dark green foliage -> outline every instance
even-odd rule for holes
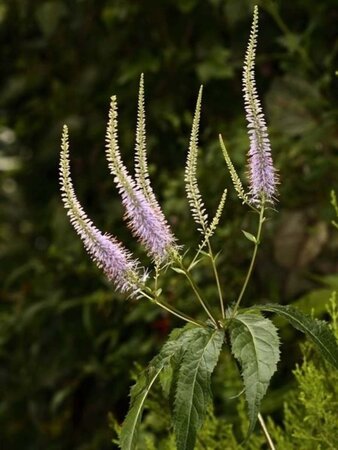
[[[131,392],[131,405],[120,434],[120,445],[122,450],[134,450],[137,446],[142,413],[149,393],[155,381],[162,373],[161,382],[164,393],[171,407],[171,419],[175,433],[176,449],[181,450],[193,450],[196,445],[196,437],[205,420],[206,413],[211,401],[211,375],[218,362],[225,335],[224,329],[196,327],[190,325],[181,330],[174,330],[160,352],[152,361],[146,371],[141,374]],[[259,416],[262,402],[270,383],[272,375],[276,372],[280,354],[280,342],[276,328],[270,320],[252,312],[260,309],[275,312],[288,320],[295,328],[305,332],[324,357],[337,369],[337,344],[335,336],[327,323],[309,317],[292,307],[275,304],[268,304],[263,306],[254,306],[248,309],[246,314],[229,311],[229,318],[225,319],[225,326],[229,329],[231,350],[241,368],[244,385],[244,391],[248,406],[249,427],[246,436],[246,442],[254,431],[257,419],[262,420]],[[335,327],[336,314],[333,308],[332,315]]]
[[[293,371],[295,383],[283,398],[283,424],[268,417],[266,421],[269,432],[276,448],[283,450],[292,450],[296,448],[310,450],[318,450],[335,449],[338,436],[337,425],[338,371],[325,361],[315,349],[313,342],[307,342],[302,348],[302,361]],[[238,404],[232,425],[228,421],[226,416],[217,414],[210,408],[207,413],[204,424],[197,437],[195,450],[239,450],[243,448],[241,444],[247,432],[249,424],[243,397]],[[147,423],[143,425],[142,434],[145,442],[142,448],[146,450],[176,450],[174,436],[169,427],[169,410],[155,389],[150,395]],[[246,446],[247,450],[261,450],[266,449],[266,440],[257,426]],[[337,323],[338,315],[333,296],[329,312],[332,319],[332,331],[337,335]],[[229,364],[227,376],[231,375]],[[157,420],[161,416],[161,423]]]

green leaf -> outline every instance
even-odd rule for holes
[[[186,340],[199,329],[188,324],[186,327],[174,330],[170,335],[168,340],[164,345],[158,355],[153,358],[146,371],[141,373],[136,383],[131,390],[131,394],[130,408],[122,426],[120,437],[120,448],[123,450],[132,450],[136,448],[137,442],[138,432],[145,403],[148,394],[152,386],[161,373],[170,363],[171,358],[175,355]]]
[[[261,401],[266,393],[270,380],[277,367],[277,363],[279,359],[279,339],[276,328],[271,321],[257,314],[240,314],[230,321],[230,334],[232,351],[235,357],[239,362],[242,369],[242,375],[244,382],[246,396],[248,407],[250,423],[248,435],[253,431],[259,411]]]
[[[248,232],[244,230],[242,230],[243,233],[246,238],[250,241],[256,244],[257,242],[257,240],[255,236]]]
[[[188,268],[188,272],[194,268],[203,258],[201,258],[197,259],[196,261],[194,261],[190,264]]]
[[[185,271],[183,269],[176,267],[171,267],[172,270],[180,274],[184,274],[185,276]]]
[[[203,423],[208,405],[211,399],[211,394],[210,383],[211,375],[217,363],[224,339],[224,330],[206,329],[200,328],[183,355],[178,373],[175,397],[174,416],[174,429],[176,437],[177,450],[193,450],[195,446],[196,436],[198,430]]]
[[[39,6],[36,11],[36,19],[39,26],[44,35],[48,37],[52,35],[56,31],[58,26],[60,22],[67,13],[67,10],[64,3],[59,1],[48,1]]]
[[[140,375],[136,383],[131,390],[131,405],[128,413],[122,426],[119,445],[122,450],[136,449],[138,431],[145,402],[145,401],[152,385],[155,381],[163,367],[158,367],[158,371],[153,371],[152,375],[144,372]]]
[[[311,318],[312,317],[301,312],[299,310],[287,305],[271,304],[264,305],[255,306],[249,309],[258,309],[273,312],[286,319],[293,327],[306,334],[317,346],[322,354],[334,367],[338,369],[338,347],[337,340],[326,322]]]
[[[180,365],[184,353],[187,349],[190,344],[190,342],[195,340],[198,336],[199,331],[195,329],[185,335],[186,338],[179,349],[172,358],[169,365],[166,366],[162,372],[160,378],[161,385],[165,396],[168,400],[171,411],[174,411],[174,406],[177,383]]]

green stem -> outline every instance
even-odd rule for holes
[[[217,329],[218,327],[217,323],[210,310],[202,298],[196,285],[194,281],[191,277],[188,271],[184,265],[181,259],[182,258],[178,258],[177,257],[176,262],[180,267],[188,281],[198,300],[205,311]]]
[[[225,319],[224,301],[223,298],[222,291],[219,279],[219,277],[217,269],[215,262],[215,260],[209,240],[207,242],[212,266],[217,286],[221,310],[222,318]]]
[[[196,321],[188,316],[181,312],[176,310],[176,309],[165,304],[155,299],[154,298],[153,302],[168,312],[185,321],[189,323],[191,323],[200,327],[205,325],[202,322]]]
[[[258,415],[258,419],[269,446],[270,450],[276,450],[276,449],[270,436],[268,431],[264,420],[261,414],[259,413]]]
[[[186,269],[182,266],[183,272],[184,270],[185,275],[189,282],[197,298],[205,311],[215,326],[218,327],[217,323],[211,312],[206,304],[202,298],[200,294],[198,289],[193,280],[190,276]]]
[[[189,271],[192,267],[197,259],[200,253],[200,250],[198,250],[195,255],[193,259],[189,265],[188,270]]]
[[[141,291],[142,296],[164,309],[168,312],[185,321],[193,324],[199,326],[204,326],[203,322],[196,321],[182,312],[173,307],[168,305],[165,303],[158,300],[156,296],[152,297],[152,296],[143,291]]]
[[[255,244],[249,268],[242,288],[234,308],[233,313],[233,317],[236,313],[247,287],[249,280],[250,279],[255,262],[259,244],[260,244],[260,239],[262,230],[262,226],[264,221],[264,214],[265,208],[264,204],[264,200],[263,198],[259,216],[259,221]]]

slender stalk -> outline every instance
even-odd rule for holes
[[[261,414],[259,412],[258,417],[258,419],[269,446],[270,450],[276,450],[276,449],[270,436],[268,431],[264,420]]]
[[[190,269],[194,264],[201,253],[203,246],[202,248],[200,247],[199,247],[195,255],[188,268],[188,272]]]
[[[211,246],[210,242],[208,239],[207,243],[212,266],[217,286],[221,310],[222,318],[224,319],[225,317],[224,302],[218,273],[217,268],[215,262],[215,260]]]
[[[211,245],[209,239],[207,239],[206,242],[209,251],[209,255],[211,262],[214,275],[216,281],[217,287],[220,303],[222,318],[224,319],[225,317],[224,302],[218,273]],[[194,257],[187,270],[189,272],[190,269],[194,264],[201,251],[201,248],[199,248]]]
[[[205,325],[202,322],[196,321],[188,316],[172,307],[165,304],[155,299],[156,300],[153,300],[154,303],[162,308],[168,312],[172,314],[189,323],[191,323],[200,327]]]
[[[181,267],[195,294],[200,303],[212,322],[217,327],[218,327],[217,323],[211,312],[206,304],[202,298],[196,285],[194,281],[183,265],[181,263]]]
[[[244,294],[246,290],[249,280],[250,279],[255,262],[259,244],[260,244],[260,239],[262,230],[262,226],[264,221],[264,213],[265,209],[264,200],[263,200],[259,215],[259,221],[255,244],[249,268],[242,288],[238,298],[235,305],[233,312],[233,315],[235,315],[237,311]]]
[[[203,322],[196,321],[187,315],[173,307],[166,304],[166,303],[162,302],[157,299],[156,295],[152,297],[152,296],[143,291],[140,291],[141,295],[157,305],[164,309],[168,312],[185,321],[193,324],[199,326],[204,326]]]
[[[212,314],[209,308],[206,303],[201,296],[199,292],[199,290],[189,273],[189,270],[185,267],[181,258],[179,255],[173,255],[173,259],[183,272],[196,296],[201,305],[216,328],[218,328],[219,327],[216,320]]]
[[[205,311],[214,325],[218,328],[218,325],[216,320],[213,316],[209,308],[206,303],[202,298],[199,292],[199,290],[194,281],[190,275],[188,270],[184,265],[182,260],[177,254],[175,258],[174,258],[176,263],[180,268],[187,279],[198,300]]]

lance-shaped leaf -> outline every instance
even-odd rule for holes
[[[279,339],[276,328],[271,321],[257,314],[239,314],[230,322],[230,334],[232,351],[235,357],[239,362],[242,369],[242,375],[244,382],[246,397],[248,405],[250,424],[248,435],[253,431],[258,415],[261,402],[267,390],[271,378],[277,367],[277,363],[279,359]]]
[[[174,405],[178,376],[181,362],[184,354],[189,348],[192,342],[199,338],[201,332],[204,333],[204,331],[200,328],[195,328],[190,329],[181,339],[181,344],[174,356],[170,359],[170,364],[166,365],[160,375],[160,381],[164,395],[168,399],[170,408],[173,412],[174,409]]]
[[[136,448],[139,428],[146,399],[151,388],[163,368],[164,364],[158,366],[157,369],[153,369],[147,372],[143,372],[139,377],[136,383],[131,390],[130,396],[131,396],[130,408],[128,413],[122,426],[119,443],[121,450],[131,450]]]
[[[175,398],[174,415],[174,429],[176,436],[176,440],[177,450],[194,450],[197,432],[203,423],[208,405],[211,399],[210,378],[218,360],[224,338],[224,330],[204,329],[200,328],[197,338],[191,341],[182,358],[178,374]]]
[[[132,450],[136,448],[139,428],[144,407],[150,389],[161,373],[170,363],[171,359],[180,349],[182,345],[186,345],[189,340],[194,338],[199,329],[189,325],[181,329],[174,330],[170,335],[169,340],[165,343],[160,352],[150,363],[147,369],[141,373],[136,383],[131,390],[131,398],[129,411],[122,426],[119,445],[122,450]]]
[[[287,305],[271,304],[252,306],[250,309],[257,309],[265,311],[273,312],[286,319],[293,327],[307,335],[317,346],[321,353],[334,367],[338,369],[338,347],[337,340],[326,322],[314,318],[301,312],[293,307]]]

